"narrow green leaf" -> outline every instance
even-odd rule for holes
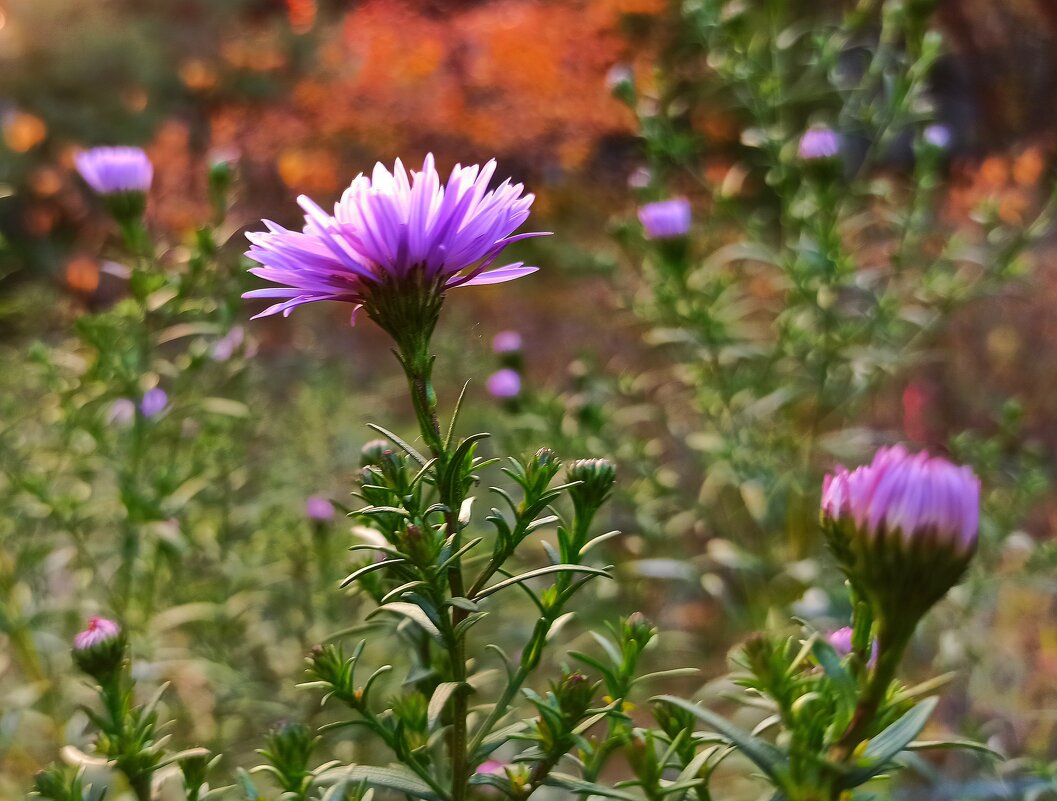
[[[387,438],[397,445],[416,461],[422,467],[426,466],[427,462],[425,457],[409,444],[394,433],[383,427],[374,423],[367,423],[367,426],[373,429]]]
[[[544,785],[560,788],[579,795],[593,795],[625,801],[640,801],[638,796],[614,788],[588,781],[583,780],[567,774],[553,772],[543,781]]]
[[[388,612],[404,616],[418,625],[436,640],[441,640],[441,634],[438,628],[420,607],[412,603],[402,602],[394,602],[371,611],[367,616],[367,619],[381,612]]]
[[[391,566],[405,563],[405,559],[393,559],[380,562],[372,563],[358,569],[351,573],[341,582],[340,587],[344,588],[363,576],[375,571]]]
[[[454,407],[448,429],[443,443],[445,451],[449,450],[453,437],[456,425],[470,380],[467,380],[461,390]]]
[[[783,787],[787,768],[785,754],[771,743],[755,737],[735,726],[718,714],[678,697],[663,695],[651,699],[651,701],[668,703],[690,712],[727,739],[772,780],[776,786]]]
[[[574,572],[607,577],[611,577],[607,571],[592,567],[567,564],[559,564],[544,567],[529,571],[523,574],[509,578],[482,590],[478,594],[474,600],[484,598],[506,588],[540,576],[561,572]]]
[[[983,754],[998,760],[1005,760],[1005,756],[999,752],[979,742],[969,740],[960,739],[956,740],[916,741],[909,743],[904,750],[911,751],[918,751],[944,749],[959,749],[968,750]]]
[[[390,767],[381,767],[358,765],[347,766],[323,771],[317,778],[319,784],[329,784],[341,781],[352,782],[364,782],[370,786],[387,789],[426,801],[441,801],[440,796],[421,779],[405,768],[396,766]]]
[[[851,789],[864,783],[890,766],[892,759],[907,747],[918,735],[924,727],[938,702],[938,698],[932,697],[921,702],[869,741],[860,759],[844,781],[845,789]]]
[[[841,664],[841,660],[832,646],[826,640],[819,638],[812,643],[812,653],[825,673],[837,690],[846,709],[850,710],[854,708],[857,698],[857,684],[855,680]]]
[[[459,688],[463,686],[461,682],[444,682],[439,684],[430,699],[427,712],[428,724],[428,729],[433,731],[446,705],[449,700]]]

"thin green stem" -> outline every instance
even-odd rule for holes
[[[407,376],[411,397],[421,433],[436,460],[435,473],[439,479],[444,476],[448,468],[450,455],[446,451],[437,414],[437,401],[431,378],[433,360],[428,351],[428,342],[415,352],[399,354]],[[467,732],[468,698],[466,687],[467,671],[464,636],[454,637],[450,654],[451,679],[460,685],[452,701],[452,728],[450,740],[451,772],[451,801],[464,801],[468,787]],[[462,499],[458,496],[460,481],[437,480],[441,503],[445,508],[445,528],[453,550],[458,550],[460,529],[458,514]],[[465,597],[465,591],[461,560],[456,558],[449,566],[447,576],[451,597]],[[451,614],[451,627],[453,631],[467,616],[467,611],[453,606]]]

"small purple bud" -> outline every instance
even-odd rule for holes
[[[74,638],[74,649],[80,651],[90,648],[119,636],[121,631],[120,626],[114,621],[101,617],[90,617],[85,630],[78,633]]]
[[[826,638],[828,643],[832,647],[839,657],[843,659],[852,653],[853,645],[853,629],[850,627],[843,627],[828,634]],[[871,654],[868,665],[872,668],[876,663],[878,651],[878,642],[874,640],[871,647]]]
[[[507,367],[494,373],[487,378],[486,387],[489,394],[498,399],[512,399],[520,396],[522,383],[520,373]]]
[[[808,130],[801,137],[798,148],[798,154],[801,159],[806,160],[829,159],[839,155],[841,148],[840,136],[829,127],[817,127]]]
[[[75,635],[73,642],[73,660],[79,668],[102,684],[109,682],[120,671],[125,660],[126,640],[124,632],[116,622],[102,617],[90,617],[86,629]]]
[[[503,775],[505,771],[505,764],[499,760],[489,759],[484,762],[476,769],[475,773],[485,775]]]
[[[140,147],[98,147],[79,152],[75,157],[75,164],[78,171],[87,184],[98,194],[105,195],[134,192],[145,193],[149,190],[153,177],[153,167],[147,155]]]
[[[523,346],[523,339],[519,332],[512,330],[505,330],[496,334],[492,342],[493,352],[500,355],[505,354],[520,352]]]
[[[923,138],[925,142],[933,147],[941,150],[945,150],[950,146],[952,139],[952,131],[945,125],[937,123],[926,127],[923,133]]]
[[[638,211],[638,217],[645,230],[646,238],[653,240],[683,237],[688,233],[691,223],[691,207],[689,201],[684,198],[675,198],[643,205]]]
[[[329,522],[335,517],[335,510],[333,505],[327,498],[317,495],[313,495],[306,500],[305,511],[306,517],[313,521],[320,522]]]
[[[980,482],[970,469],[924,453],[910,454],[902,445],[878,450],[871,463],[849,472],[841,466],[825,478],[821,502],[821,517],[830,548],[853,583],[871,602],[876,617],[890,629],[898,625],[909,629],[960,579],[976,549],[979,525]]]
[[[164,411],[168,404],[168,397],[166,392],[158,386],[147,391],[143,396],[140,403],[140,411],[144,416],[149,418],[154,417]]]
[[[849,516],[866,537],[876,539],[898,533],[902,542],[908,545],[918,538],[926,538],[932,543],[949,547],[962,555],[970,555],[975,548],[978,535],[980,482],[971,469],[925,453],[911,454],[901,446],[880,449],[870,464],[849,472],[841,467],[825,477],[822,498],[823,517],[836,521]]]
[[[119,398],[112,402],[106,414],[106,420],[108,424],[113,425],[119,428],[126,428],[132,424],[135,418],[135,403],[131,400],[127,398]]]

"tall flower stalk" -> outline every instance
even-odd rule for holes
[[[451,603],[438,633],[448,649],[451,710],[449,799],[460,801],[466,796],[471,770],[467,728],[468,685],[465,634],[474,598],[468,598],[462,562],[462,531],[467,522],[459,516],[478,461],[472,455],[480,435],[459,441],[454,436],[454,417],[445,435],[440,425],[430,343],[447,291],[455,287],[505,282],[536,271],[520,263],[491,268],[507,244],[538,234],[514,234],[527,217],[533,197],[508,181],[488,190],[496,164],[455,168],[443,186],[430,154],[419,172],[408,173],[398,160],[392,172],[378,164],[371,177],[357,176],[330,215],[305,196],[298,200],[306,216],[301,233],[268,223],[268,232],[249,234],[252,246],[246,255],[262,264],[250,272],[283,287],[248,291],[246,298],[283,298],[257,316],[289,312],[298,305],[321,300],[347,301],[363,311],[394,339],[396,354],[407,378],[411,403],[429,456],[421,457],[408,445],[404,449],[419,462],[435,487],[446,560],[443,570]],[[406,535],[416,542],[424,535],[420,525],[409,522]],[[418,770],[420,777],[435,785],[435,777]]]

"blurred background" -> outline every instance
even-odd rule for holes
[[[172,322],[219,325],[171,334],[146,385],[164,384],[175,401],[165,442],[189,467],[151,482],[152,511],[139,520],[154,551],[157,594],[138,617],[147,680],[173,681],[179,726],[198,743],[227,743],[233,765],[250,753],[260,727],[306,705],[295,689],[302,651],[328,629],[356,621],[355,597],[314,614],[291,600],[308,573],[322,599],[347,565],[315,573],[298,551],[320,531],[304,519],[305,498],[319,493],[347,506],[368,418],[406,427],[412,422],[385,338],[366,321],[349,328],[347,308],[321,306],[253,323],[237,294],[255,285],[239,262],[246,232],[263,217],[295,226],[299,192],[326,205],[377,160],[416,166],[432,151],[441,169],[489,160],[537,195],[530,229],[556,232],[520,250],[540,273],[504,288],[469,290],[448,302],[438,344],[442,399],[472,378],[465,429],[492,429],[499,448],[527,453],[546,443],[568,457],[615,457],[623,483],[610,524],[626,533],[611,548],[622,580],[607,591],[624,613],[640,607],[671,633],[661,664],[691,664],[718,676],[728,648],[756,626],[792,615],[843,625],[840,592],[812,533],[822,472],[840,458],[858,464],[878,442],[901,440],[973,463],[989,488],[986,553],[965,594],[937,614],[936,637],[917,648],[913,670],[961,670],[940,721],[1017,757],[1012,767],[984,771],[997,783],[952,797],[1020,797],[1017,784],[997,781],[1008,770],[1044,786],[1057,755],[1056,500],[1051,481],[1057,442],[1057,270],[1047,208],[1057,142],[1057,4],[1054,0],[759,3],[669,2],[665,0],[0,0],[0,438],[0,642],[0,795],[11,796],[60,745],[85,741],[87,724],[75,711],[65,643],[86,612],[105,610],[112,527],[135,516],[121,490],[122,447],[104,410],[121,394],[91,369],[108,346],[86,333],[127,296],[108,218],[74,172],[73,154],[95,144],[140,144],[156,166],[147,215],[164,269],[176,277],[192,272],[209,227],[227,301],[187,291]],[[845,246],[868,262],[920,238],[920,254],[984,267],[933,274],[911,259],[904,294],[875,292],[892,303],[886,328],[847,335],[825,364],[852,375],[846,392],[816,381],[809,326],[788,294],[793,268],[773,283],[743,251],[720,280],[689,282],[708,304],[690,312],[664,298],[664,248],[644,238],[635,210],[648,200],[685,195],[694,205],[693,262],[711,266],[741,228],[796,254],[798,237],[769,235],[773,219],[802,220],[786,170],[800,132],[822,122],[835,125],[873,73],[856,65],[884,43],[883,12],[906,14],[906,43],[888,64],[895,77],[927,63],[894,106],[907,131],[926,118],[948,131],[940,156],[928,164],[910,140],[886,142],[880,157],[845,169],[859,215],[907,214],[912,223]],[[868,317],[851,283],[811,296],[811,313]],[[771,53],[791,53],[773,98],[747,90]],[[209,174],[219,164],[232,166],[233,186],[218,223]],[[512,364],[523,380],[515,397],[489,395],[487,377]],[[747,377],[715,399],[706,357]],[[492,337],[508,329],[522,335],[515,356],[493,352]],[[217,337],[237,328],[236,359],[212,359]],[[840,131],[869,145],[873,116]],[[790,399],[769,376],[808,376]],[[947,768],[968,777],[980,766],[953,756]],[[196,336],[185,355],[169,343]],[[768,362],[749,364],[767,341]]]

